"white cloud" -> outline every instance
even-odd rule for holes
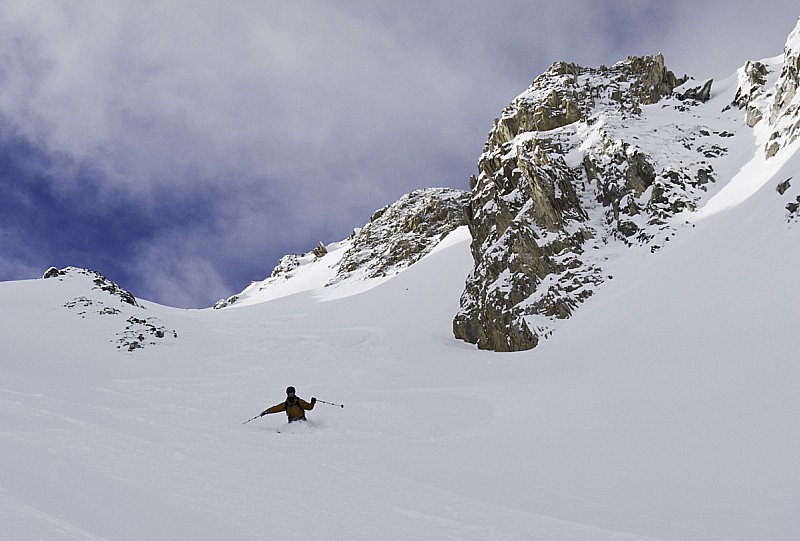
[[[183,230],[165,230],[160,232],[156,238],[141,242],[131,253],[127,265],[132,275],[139,277],[133,294],[173,306],[196,306],[198,299],[206,300],[205,306],[220,298],[228,296],[228,287],[215,266],[214,259],[207,249],[198,248],[219,245],[219,240],[213,236],[205,237],[200,233]],[[224,255],[224,251],[220,250],[220,255]]]

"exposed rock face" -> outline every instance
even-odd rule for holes
[[[330,283],[339,282],[357,274],[367,278],[386,276],[413,264],[427,254],[446,236],[455,229],[466,224],[465,208],[469,198],[468,192],[446,188],[431,188],[416,191],[403,196],[397,201],[375,212],[368,223],[352,235],[352,242],[342,259],[335,277]]]
[[[764,118],[765,103],[763,99],[767,97],[766,85],[769,72],[769,67],[761,62],[756,62],[748,61],[739,72],[739,83],[737,92],[734,100],[734,104],[741,109],[746,111],[746,122],[749,127],[753,127]]]
[[[748,61],[739,71],[738,89],[732,105],[746,111],[746,124],[752,128],[765,119],[768,124],[769,138],[765,144],[764,151],[767,158],[771,158],[783,148],[794,142],[800,135],[800,95],[797,91],[800,86],[800,19],[787,39],[779,74],[773,74],[771,67],[763,62]]]
[[[694,207],[699,195],[713,179],[713,160],[725,154],[724,140],[732,134],[697,124],[691,109],[711,97],[711,81],[701,84],[676,77],[665,67],[662,55],[630,58],[609,68],[586,68],[566,63],[556,63],[503,111],[501,118],[495,121],[478,164],[479,175],[472,178],[468,217],[475,268],[469,276],[461,300],[461,309],[452,322],[455,336],[489,350],[510,351],[530,349],[552,332],[558,321],[567,318],[608,276],[602,271],[610,243],[658,249],[674,231],[670,218]],[[643,107],[657,103],[686,116],[686,124],[661,123],[657,114],[643,115]]]
[[[775,88],[775,97],[771,107],[769,119],[773,130],[766,148],[767,156],[771,157],[782,148],[794,142],[800,135],[800,96],[797,91],[800,84],[800,19],[797,25],[788,38],[784,50],[784,63]]]

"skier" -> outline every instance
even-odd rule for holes
[[[287,399],[284,401],[263,411],[260,416],[267,414],[275,413],[285,411],[288,418],[288,422],[302,421],[306,421],[305,411],[313,409],[316,402],[316,398],[312,397],[310,403],[296,396],[296,392],[294,386],[290,386],[286,389]]]

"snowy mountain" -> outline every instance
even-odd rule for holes
[[[42,280],[0,283],[3,352],[0,371],[0,538],[14,540],[307,539],[795,540],[800,529],[800,437],[796,429],[800,401],[797,329],[800,319],[800,216],[798,75],[799,25],[781,56],[750,63],[721,83],[675,78],[659,56],[629,59],[606,69],[556,64],[505,110],[493,128],[470,192],[425,189],[384,208],[346,240],[283,259],[272,275],[211,310],[180,310],[136,298],[96,271],[50,269]],[[343,408],[318,402],[305,425],[287,426],[281,414],[252,418],[283,399],[289,384],[302,396],[342,404]],[[500,354],[484,348],[525,350]],[[480,348],[452,336],[455,330]]]

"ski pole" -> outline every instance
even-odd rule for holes
[[[258,418],[262,416],[264,414],[260,414],[244,422],[243,423],[243,424],[247,424],[249,422]]]
[[[344,408],[344,406],[343,404],[339,404],[328,402],[318,399],[315,401],[322,403],[331,405],[339,407]]]

